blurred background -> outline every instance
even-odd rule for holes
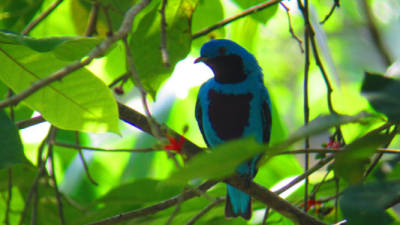
[[[288,14],[284,7],[278,4],[271,8],[241,19],[192,41],[190,54],[176,65],[172,74],[164,83],[154,98],[149,97],[151,110],[158,122],[165,124],[200,146],[205,147],[194,117],[194,109],[197,93],[201,84],[212,76],[211,71],[204,65],[192,63],[198,55],[201,45],[212,38],[225,38],[233,40],[243,46],[256,57],[264,73],[264,81],[272,99],[273,113],[272,144],[281,141],[304,124],[303,101],[304,55],[302,48],[289,31]],[[333,14],[324,24],[319,24],[332,8],[334,1],[330,0],[310,1],[310,12],[321,59],[326,70],[333,88],[333,105],[336,111],[341,114],[353,115],[365,110],[372,111],[367,101],[359,92],[365,71],[384,73],[394,76],[399,75],[396,62],[400,55],[400,0],[368,0],[366,8],[364,0],[340,1],[340,8],[336,8]],[[164,179],[176,168],[173,163],[164,152],[138,153],[115,153],[84,151],[91,175],[99,185],[95,186],[87,178],[81,160],[75,150],[56,146],[55,152],[56,172],[61,191],[79,204],[87,205],[117,186],[143,178]],[[31,32],[31,36],[39,38],[53,36],[73,36],[81,34],[82,30],[78,24],[85,11],[85,1],[71,0],[63,3],[45,20]],[[155,145],[154,138],[121,121],[120,125],[121,135],[111,134],[96,134],[80,133],[81,145],[112,149],[127,148],[147,148]],[[249,1],[211,0],[202,0],[193,16],[192,35],[225,18],[237,14],[253,4]],[[286,155],[273,158],[259,170],[256,181],[269,188],[277,187],[303,172],[303,156]],[[108,85],[125,71],[125,63],[118,59],[124,56],[124,50],[121,44],[117,44],[106,57],[95,60],[88,68]],[[315,62],[311,57],[309,89],[310,97],[310,118],[313,119],[322,114],[328,114],[326,85]],[[38,146],[47,133],[50,125],[43,123],[20,131],[26,155],[35,165]],[[294,33],[300,40],[304,39],[304,22],[295,0],[281,2],[287,7]],[[128,80],[121,88],[125,91],[122,95],[115,93],[116,98],[133,108],[143,112],[140,95]],[[369,125],[350,124],[342,127],[345,142],[349,143],[370,129]],[[311,146],[318,148],[327,143],[331,134],[326,132],[311,138]],[[74,143],[74,132],[60,130],[57,134],[57,141],[69,143]],[[372,18],[384,46],[377,46],[367,17]],[[45,10],[53,1],[44,0],[41,6]],[[324,172],[312,176],[311,181],[320,179]],[[8,28],[17,32],[19,24],[15,23]],[[293,149],[301,149],[304,144],[299,142]],[[392,147],[399,146],[398,138],[393,141]],[[0,18],[8,16],[0,11]]]

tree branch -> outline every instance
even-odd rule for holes
[[[148,207],[135,210],[117,215],[89,224],[87,225],[105,225],[116,224],[125,221],[144,216],[156,213],[160,211],[171,207],[177,204],[180,198],[182,198],[182,201],[186,201],[190,199],[195,197],[200,196],[198,190],[203,191],[207,190],[214,186],[218,182],[214,181],[207,181],[198,187],[197,190],[192,189],[187,191],[172,198],[153,205]]]
[[[254,183],[253,184],[252,188],[246,189],[244,185],[246,185],[241,183],[241,179],[237,179],[240,181],[235,181],[235,176],[232,178],[228,178],[227,181],[230,184],[238,188],[256,198],[256,199],[265,203],[273,209],[292,220],[296,223],[304,225],[325,224],[315,219],[301,211],[296,208],[286,201],[280,198],[280,197],[266,189]],[[150,134],[150,128],[145,116],[126,106],[120,103],[119,102],[120,118],[134,126]],[[201,151],[201,149],[192,143],[188,140],[187,140],[182,150],[184,154],[186,154],[189,159]],[[314,172],[334,158],[330,156],[321,161],[318,165],[307,171],[292,182],[292,185],[302,180],[310,174]],[[166,127],[169,133],[173,133],[177,135],[174,131]],[[278,201],[278,203],[270,202],[271,201]],[[277,197],[281,200],[276,200]],[[102,224],[109,224],[107,223],[99,223]],[[305,218],[298,218],[303,216]],[[255,191],[258,193],[253,193]],[[271,197],[271,192],[273,195]]]
[[[149,4],[150,0],[144,0],[129,9],[124,18],[122,22],[121,26],[114,36],[109,37],[104,41],[94,48],[87,56],[84,60],[78,60],[70,64],[58,71],[49,76],[34,83],[28,88],[23,91],[8,98],[0,102],[0,109],[9,105],[15,105],[20,101],[31,95],[37,91],[53,82],[61,79],[67,75],[89,64],[93,59],[102,55],[107,51],[114,42],[120,40],[128,35],[132,28],[133,20],[136,16],[143,8]]]
[[[145,116],[142,114],[132,109],[121,103],[118,103],[119,113],[119,115],[120,119],[147,133],[151,135],[151,131],[150,126]],[[188,160],[195,155],[201,152],[203,152],[203,150],[193,143],[188,140],[185,140],[181,154],[182,152],[184,156]],[[155,124],[155,126],[158,126],[162,133],[162,135],[164,135],[168,134],[173,136],[176,137],[181,136],[173,130],[169,128],[166,126],[161,127],[159,124]]]
[[[323,222],[307,214],[301,210],[291,204],[287,201],[281,198],[276,194],[252,181],[249,184],[239,177],[239,175],[235,175],[231,177],[226,179],[225,182],[239,189],[244,192],[249,194],[257,200],[262,202],[276,211],[282,215],[288,218],[297,225],[326,225]]]
[[[28,35],[31,30],[35,27],[48,16],[52,12],[64,1],[62,0],[58,0],[55,2],[45,11],[37,18],[27,25],[24,30],[23,30],[21,34],[26,35]]]
[[[199,32],[192,35],[192,39],[195,39],[207,34],[234,21],[241,18],[251,14],[262,10],[282,1],[283,0],[271,0],[269,1],[250,8],[241,12],[241,13],[235,15],[227,18]]]
[[[18,129],[23,129],[37,124],[47,121],[41,116],[42,115],[38,116],[28,119],[16,122],[16,125]]]

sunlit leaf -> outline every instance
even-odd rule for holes
[[[365,95],[369,102],[376,111],[383,113],[391,120],[396,122],[400,122],[400,81],[392,78],[385,77],[382,75],[366,72],[361,91],[363,95]]]
[[[11,121],[3,110],[0,110],[0,165],[0,169],[10,166],[14,164],[27,162],[23,152],[23,148],[18,131],[14,123]]]
[[[53,83],[27,98],[24,101],[31,109],[39,111],[43,117],[54,125],[60,128],[70,130],[77,130],[95,132],[100,132],[109,131],[118,132],[118,117],[117,106],[111,92],[104,83],[90,72],[84,68],[76,71],[59,81]],[[12,35],[4,33],[0,33],[1,40],[0,47],[0,67],[2,71],[0,78],[4,83],[16,93],[20,92],[28,88],[33,83],[48,76],[67,65],[70,61],[65,60],[80,57],[85,54],[82,49],[88,50],[87,46],[90,40],[94,41],[90,44],[98,43],[98,39],[93,39],[83,38],[81,43],[75,38],[71,38],[69,42],[67,38],[60,39],[60,38],[41,40],[36,41],[30,40],[29,48],[25,45],[27,38],[20,36]],[[40,48],[42,52],[38,52],[32,49],[32,43],[35,43],[35,49]],[[60,54],[64,54],[64,59],[60,59]],[[68,49],[73,52],[69,53],[65,53]]]
[[[198,155],[185,165],[185,167],[173,174],[170,178],[171,182],[184,183],[189,180],[195,178],[215,179],[222,178],[231,174],[233,174],[237,166],[258,153],[262,152],[265,146],[259,144],[253,139],[246,138],[248,139],[241,139],[228,142],[220,146],[213,148],[212,153],[202,153]]]
[[[362,180],[367,165],[368,165],[370,157],[376,152],[376,149],[388,140],[388,136],[381,134],[370,134],[356,140],[350,144],[346,146],[344,150],[341,151],[336,154],[334,166],[335,174],[344,179],[348,182],[353,184],[358,183]]]
[[[383,225],[390,224],[393,220],[386,211],[386,208],[392,204],[394,199],[398,199],[400,196],[400,181],[397,180],[389,182],[385,181],[363,184],[350,187],[344,191],[340,198],[340,207],[344,215],[348,221],[348,224],[353,225],[363,224],[364,225],[374,225],[378,224]]]
[[[176,63],[184,58],[190,52],[191,38],[191,26],[190,26],[192,14],[197,4],[198,0],[173,0],[168,2],[165,12],[166,21],[167,25],[166,30],[166,40],[169,59],[169,67],[163,64],[161,54],[161,22],[160,5],[158,4],[147,14],[141,20],[136,29],[131,36],[129,43],[132,51],[134,63],[145,89],[154,97],[161,84],[167,79],[173,70]]]

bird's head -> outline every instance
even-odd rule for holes
[[[243,81],[247,76],[254,74],[258,74],[261,70],[254,56],[242,47],[234,42],[229,40],[223,39],[215,39],[217,40],[212,40],[204,44],[201,49],[201,56],[195,60],[195,63],[203,62],[207,65],[213,70],[215,79],[219,82],[224,83],[235,83]]]

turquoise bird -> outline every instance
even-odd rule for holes
[[[205,82],[201,87],[199,91],[196,104],[195,115],[199,128],[208,147],[213,147],[221,144],[227,141],[251,136],[261,143],[269,143],[272,122],[271,113],[271,104],[268,92],[263,81],[263,73],[254,56],[242,47],[234,42],[229,40],[221,39],[216,40],[212,40],[204,44],[201,49],[201,56],[195,60],[195,63],[202,62],[206,64],[214,72],[214,77]],[[250,219],[251,215],[251,199],[249,195],[227,184],[227,194],[225,212],[225,217],[235,217],[240,216],[246,219]],[[236,171],[246,182],[250,182],[255,176],[257,172],[256,164],[261,156],[257,156],[236,167]]]

